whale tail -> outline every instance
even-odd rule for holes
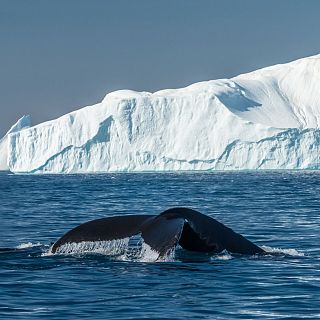
[[[265,251],[241,235],[214,219],[194,210],[186,208],[173,208],[163,212],[159,215],[138,215],[116,216],[94,220],[82,224],[68,232],[52,245],[51,252],[56,253],[62,245],[69,243],[78,243],[88,241],[109,241],[127,238],[140,234],[146,244],[159,254],[159,257],[165,256],[179,244],[183,249],[198,252],[218,253],[226,249],[229,253],[250,254],[262,253]]]

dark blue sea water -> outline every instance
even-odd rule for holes
[[[68,175],[14,175],[6,173],[0,174],[0,247],[19,247],[17,251],[0,253],[0,319],[243,319],[320,319],[320,172],[220,172],[214,173]],[[213,217],[270,251],[267,256],[237,256],[224,253],[213,257],[189,255],[177,250],[176,257],[164,262],[123,261],[100,254],[56,255],[45,255],[49,245],[69,229],[91,219],[119,214],[155,214],[173,206],[186,206],[196,209]]]

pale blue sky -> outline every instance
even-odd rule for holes
[[[181,87],[197,81],[228,77],[273,64],[286,62],[301,57],[320,53],[320,1],[270,0],[266,1],[250,0],[210,0],[117,0],[113,1],[91,0],[65,0],[61,1],[33,0],[0,0],[0,138],[22,114],[31,114],[34,123],[51,119],[78,108],[101,100],[107,92],[123,88],[152,91],[167,88]]]

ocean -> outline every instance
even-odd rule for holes
[[[0,319],[229,319],[320,319],[320,171],[240,171],[236,172],[188,173],[143,173],[56,175],[16,175],[6,172],[0,173],[0,248],[13,248],[17,250],[0,252]],[[265,249],[269,253],[262,256],[235,255],[225,252],[212,256],[184,252],[180,247],[168,260],[154,261],[148,256],[133,259],[126,255],[110,256],[102,252],[52,255],[48,254],[50,245],[70,229],[88,220],[115,215],[138,214],[156,214],[176,205],[195,209],[216,219]]]

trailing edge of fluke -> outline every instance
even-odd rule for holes
[[[71,230],[54,243],[51,249],[52,254],[58,252],[61,246],[71,243],[79,243],[89,241],[109,241],[128,238],[140,233],[145,243],[149,245],[151,249],[159,253],[159,258],[167,254],[179,244],[184,249],[190,251],[208,253],[218,253],[225,250],[231,253],[256,255],[265,251],[241,235],[214,219],[197,211],[187,208],[182,208],[178,207],[169,209],[158,215],[134,215],[116,216],[93,220],[82,224]]]

